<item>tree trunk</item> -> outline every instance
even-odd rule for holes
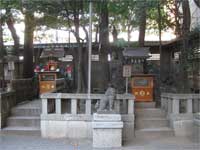
[[[118,33],[116,28],[113,24],[113,29],[112,34],[113,38],[113,42],[116,42],[118,39]]]
[[[180,20],[179,8],[178,5],[180,2],[177,1],[179,0],[175,0],[174,2],[175,8],[174,12],[175,10],[175,21],[176,27],[175,25],[176,29],[175,30],[176,34],[175,32],[176,36],[180,37],[178,36],[181,36],[181,31],[179,19]]]
[[[26,12],[25,15],[25,24],[24,41],[24,55],[23,72],[23,77],[26,78],[32,78],[34,74],[33,61],[33,52],[34,48],[33,45],[34,29],[35,28],[34,15],[30,12]]]
[[[128,46],[130,46],[131,33],[130,26],[129,24],[128,26],[127,36],[128,38]]]
[[[83,79],[83,55],[82,48],[83,50],[80,40],[80,32],[79,30],[80,26],[79,13],[77,13],[76,9],[74,12],[74,19],[75,31],[75,35],[78,46],[78,61],[77,66],[78,64],[77,69],[78,73],[77,78],[77,93],[80,93],[84,91],[85,87]]]
[[[95,43],[99,42],[98,41],[98,38],[99,28],[97,24],[96,28],[95,39]]]
[[[162,21],[161,10],[160,6],[161,6],[159,2],[158,7],[158,21],[156,22],[158,22],[159,36],[159,46],[160,60],[162,56],[161,57],[162,51]]]
[[[16,30],[14,26],[14,19],[10,11],[11,10],[6,10],[6,12],[8,16],[7,21],[6,19],[6,23],[11,33],[14,43],[14,53],[17,54],[19,53],[19,48],[20,44],[18,34],[17,36]]]
[[[109,22],[108,18],[109,16],[108,12],[107,1],[105,0],[103,0],[101,3],[100,19],[99,32],[99,42],[100,54],[99,52],[100,65],[98,65],[99,69],[97,70],[102,71],[97,73],[101,74],[101,76],[100,80],[98,82],[98,88],[102,91],[104,91],[107,86],[107,85],[109,81],[109,68],[108,59],[109,41],[109,27],[108,29]]]
[[[4,48],[3,35],[3,27],[2,29],[3,24],[1,16],[0,17],[0,59],[3,58],[4,54]]]
[[[1,64],[0,69],[0,77],[2,81],[2,88],[4,92],[4,82],[5,78],[4,73],[4,56],[5,52],[3,38],[3,30],[2,25],[3,27],[3,22],[1,17],[2,17],[0,13],[0,59],[1,61],[0,66]]]
[[[188,60],[189,44],[189,37],[188,39],[190,30],[191,17],[189,4],[188,0],[183,0],[182,2],[183,18],[183,23],[182,34],[183,44],[183,48],[181,50],[181,61],[180,59],[181,63],[180,67],[181,73],[180,71],[181,77],[181,81],[185,81],[183,82],[182,83],[181,88],[181,92],[187,92],[189,91],[188,74],[187,70]]]
[[[109,41],[109,31],[108,27],[109,23],[108,18],[108,11],[107,2],[108,1],[104,0],[101,3],[101,8],[100,19],[99,32],[99,36],[100,52],[100,61],[105,62],[107,62],[108,49]]]
[[[143,3],[143,8],[141,8],[141,13],[139,27],[139,46],[143,47],[145,42],[145,38],[146,24],[146,0],[144,0]]]

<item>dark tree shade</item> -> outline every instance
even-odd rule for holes
[[[200,8],[200,0],[194,0],[195,4]]]

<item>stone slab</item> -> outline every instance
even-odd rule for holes
[[[96,148],[117,148],[122,146],[122,133],[123,123],[121,120],[121,115],[117,114],[94,114],[93,119],[92,125],[93,131],[93,147]]]
[[[116,129],[123,128],[123,122],[119,121],[117,122],[92,122],[92,125],[93,129]]]
[[[173,127],[175,135],[176,136],[181,136],[190,137],[192,135],[193,127],[193,120],[180,120],[178,121],[174,121],[173,123]]]
[[[122,146],[122,129],[93,129],[93,147],[96,148],[117,148]]]
[[[41,123],[41,133],[42,137],[47,138],[61,138],[78,139],[84,139],[82,138],[90,139],[92,136],[92,127],[91,122],[83,121],[51,121],[42,120]]]
[[[96,121],[104,121],[102,122],[110,121],[108,122],[115,121],[113,122],[117,121],[121,121],[121,115],[117,114],[99,114],[95,113],[93,116],[93,120]]]

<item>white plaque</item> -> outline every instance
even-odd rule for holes
[[[131,67],[132,69],[131,65],[124,65],[123,68],[123,77],[131,77]]]

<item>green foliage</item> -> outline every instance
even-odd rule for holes
[[[17,10],[23,13],[27,11],[31,12],[35,14],[35,21],[37,26],[47,26],[50,28],[60,29],[63,28],[66,30],[72,29],[74,25],[74,14],[80,14],[79,16],[80,22],[80,26],[86,27],[89,22],[89,14],[88,16],[89,8],[89,1],[85,0],[0,0],[0,9],[7,9],[16,10],[15,13],[17,17]],[[108,4],[109,16],[109,22],[110,26],[115,26],[118,32],[128,32],[128,28],[131,32],[137,29],[142,15],[142,10],[146,7],[147,15],[147,29],[151,29],[158,30],[158,24],[159,20],[158,15],[158,7],[160,7],[162,19],[161,22],[162,30],[165,30],[169,28],[174,28],[173,18],[169,17],[169,14],[166,5],[169,5],[170,0],[145,0],[147,1],[141,0],[107,0]],[[101,5],[102,0],[97,1],[93,1],[93,23],[97,25],[99,24],[99,17]],[[15,21],[23,21],[18,19],[15,17]]]

